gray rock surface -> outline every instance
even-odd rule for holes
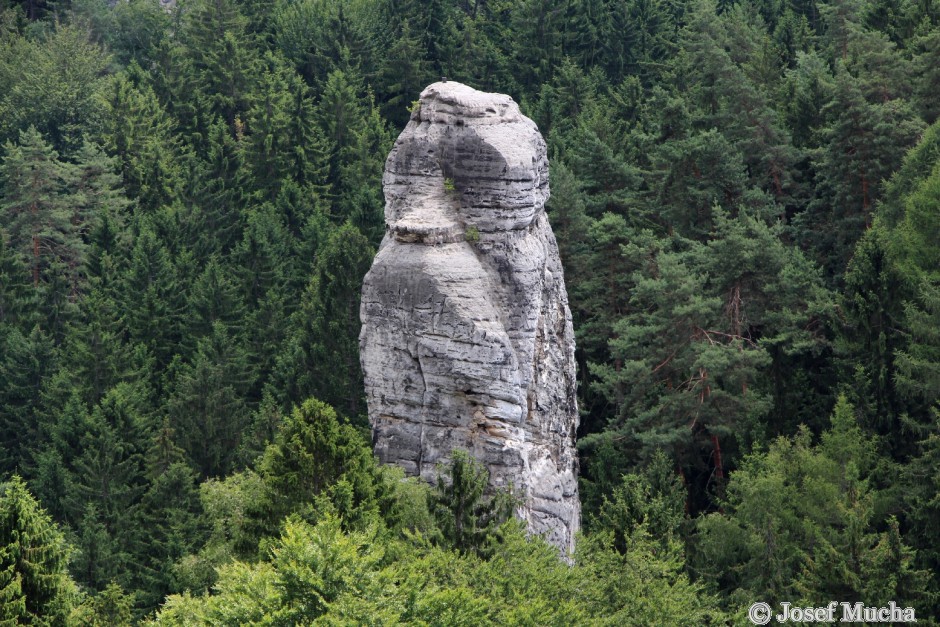
[[[578,424],[573,330],[557,245],[543,207],[549,195],[547,148],[534,122],[522,115],[510,96],[480,92],[456,82],[439,82],[428,86],[386,161],[384,180],[387,232],[362,291],[360,351],[375,452],[382,462],[397,464],[431,483],[454,448],[466,449],[489,469],[492,487],[511,485],[522,502],[518,512],[530,529],[566,551],[571,549],[580,524],[575,433]]]

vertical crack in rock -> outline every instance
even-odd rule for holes
[[[433,483],[439,462],[446,462],[454,448],[467,449],[489,469],[491,488],[511,486],[523,500],[518,512],[530,529],[564,550],[571,550],[580,521],[574,436],[578,424],[573,331],[558,248],[543,208],[549,194],[546,145],[537,128],[507,95],[483,93],[453,81],[428,86],[386,161],[384,179],[387,232],[362,290],[360,349],[375,451],[382,462],[399,464],[409,473]]]

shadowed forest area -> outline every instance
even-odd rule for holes
[[[419,624],[423,625],[748,624],[746,610],[754,601],[822,606],[833,600],[914,607],[921,625],[940,617],[940,2],[932,0],[192,0],[163,5],[156,0],[0,0],[0,623],[63,625]],[[509,495],[484,496],[485,470],[459,453],[437,487],[418,484],[372,458],[358,351],[360,288],[384,231],[383,163],[422,88],[444,75],[482,90],[509,93],[548,141],[551,170],[549,214],[561,250],[578,345],[581,488],[585,531],[571,565],[511,520]]]

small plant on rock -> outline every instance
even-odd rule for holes
[[[472,225],[467,227],[465,233],[465,237],[466,241],[472,244],[477,244],[480,240],[480,235],[479,231],[477,227]]]

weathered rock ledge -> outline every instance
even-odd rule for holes
[[[543,207],[549,195],[547,149],[536,127],[507,95],[483,93],[456,82],[439,82],[427,87],[387,160],[384,175],[387,233],[362,289],[360,349],[375,451],[382,462],[399,464],[409,473],[434,482],[440,464],[456,448],[466,449],[489,468],[492,487],[511,485],[523,501],[518,513],[532,530],[566,551],[571,549],[580,520],[574,441],[578,420],[572,324],[557,246]]]

